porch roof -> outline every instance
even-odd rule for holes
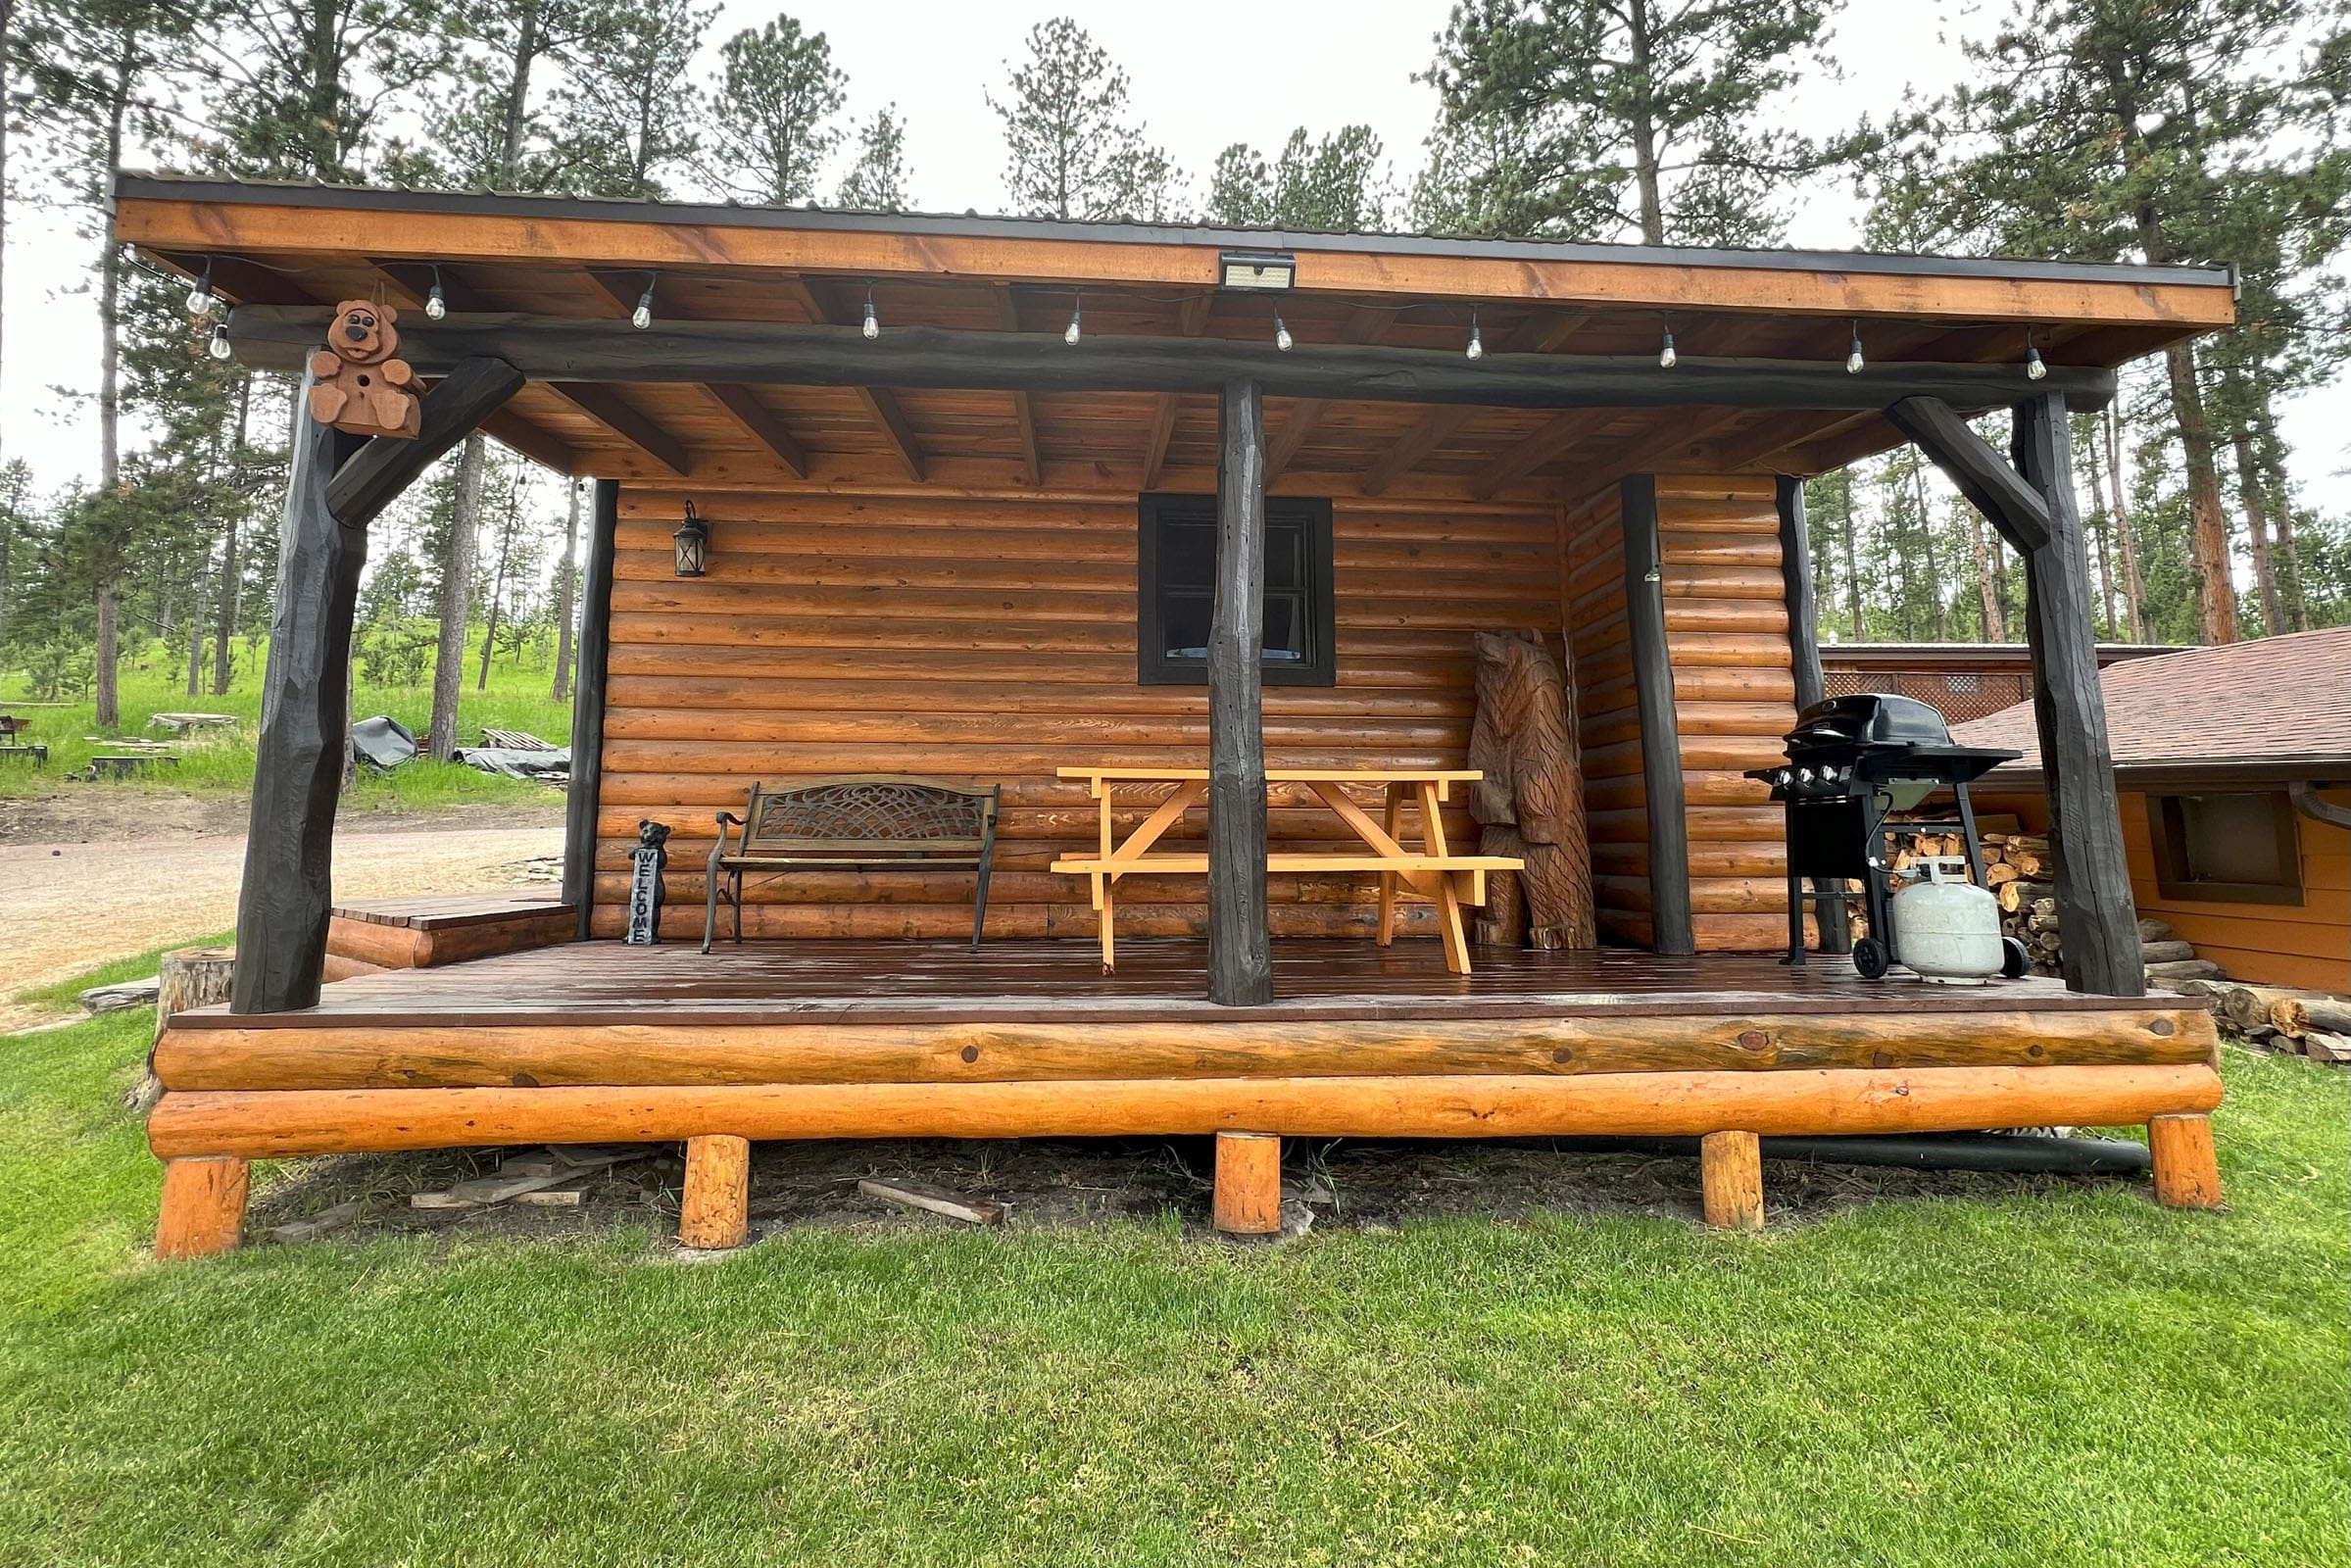
[[[1278,311],[1302,356],[1344,345],[1461,352],[1473,321],[1495,362],[1527,354],[1653,361],[1668,328],[1683,359],[1839,367],[1856,329],[1872,366],[2016,366],[2030,341],[2053,368],[2108,368],[2231,320],[2234,279],[2227,270],[1789,251],[1738,251],[650,203],[124,175],[118,183],[120,232],[161,266],[200,276],[236,304],[306,307],[379,295],[405,311],[419,309],[437,277],[452,311],[622,322],[651,278],[661,321],[854,325],[869,297],[886,328],[1057,334],[1080,305],[1088,337],[1264,342]],[[782,369],[752,383],[535,381],[490,422],[491,434],[560,469],[618,478],[721,485],[953,485],[1065,490],[1207,488],[1214,469],[1215,398],[1192,391],[1088,392],[795,384]],[[1274,396],[1267,407],[1273,488],[1292,493],[1575,502],[1629,472],[1817,472],[1901,441],[1877,410],[1708,406],[1694,377],[1690,402],[1645,407],[1522,408]],[[1295,256],[1297,286],[1279,294],[1218,288],[1220,255],[1234,249]]]

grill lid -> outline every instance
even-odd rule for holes
[[[1943,717],[1928,703],[1893,694],[1858,694],[1832,698],[1805,709],[1786,740],[1792,754],[1796,748],[1861,749],[1866,748],[1948,748],[1952,741]]]

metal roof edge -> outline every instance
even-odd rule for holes
[[[117,200],[168,200],[493,216],[560,217],[595,221],[665,222],[826,232],[1041,239],[1102,244],[1157,244],[1337,253],[1347,252],[1492,260],[1850,272],[1880,275],[2234,287],[2234,269],[1807,250],[1739,250],[1536,239],[1487,239],[1377,233],[1349,233],[937,214],[891,214],[700,203],[646,202],[608,198],[241,180],[203,175],[122,171],[114,181]]]

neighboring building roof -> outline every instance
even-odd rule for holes
[[[1848,667],[1935,669],[1950,665],[1961,668],[2031,667],[2031,647],[2024,643],[1822,643],[1818,651],[1826,667]],[[2096,656],[2101,668],[2124,660],[2173,655],[2188,651],[2183,645],[2097,644]]]
[[[2223,774],[2273,781],[2351,779],[2351,626],[2277,637],[2117,662],[2101,670],[2100,681],[2117,777],[2129,781]],[[2041,770],[2033,706],[2028,701],[1953,730],[1958,744],[2020,750],[2024,758],[1997,770],[2000,774]]]

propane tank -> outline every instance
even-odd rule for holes
[[[1952,984],[1980,984],[2002,971],[2004,956],[1997,901],[1992,893],[1968,881],[1966,859],[1956,857],[1927,857],[1916,862],[1926,875],[1895,891],[1890,906],[1894,943],[1900,961],[1927,980]]]

